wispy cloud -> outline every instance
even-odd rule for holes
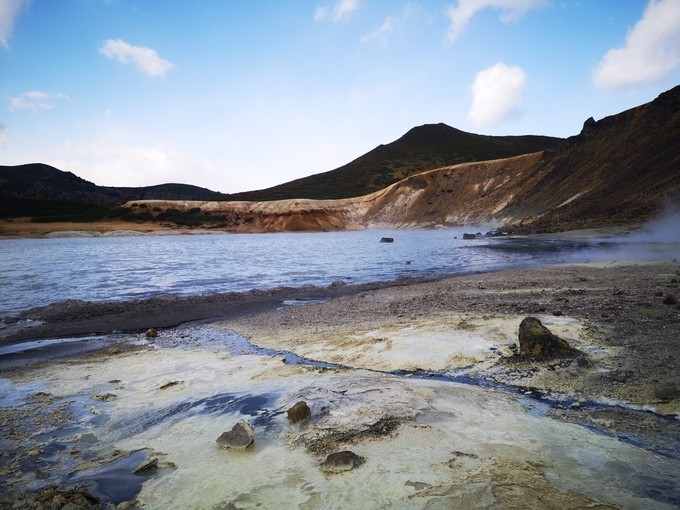
[[[0,123],[0,148],[4,148],[6,146],[6,142],[8,137],[8,127],[1,122]]]
[[[680,64],[680,0],[650,0],[641,18],[627,34],[625,46],[609,50],[596,67],[593,77],[595,86],[602,89],[613,89],[631,87],[658,80],[666,75]]]
[[[155,50],[147,47],[138,46],[134,46],[120,39],[107,39],[99,49],[99,52],[106,57],[124,64],[132,64],[141,72],[152,77],[164,77],[171,69],[175,67],[171,62],[160,57]]]
[[[496,125],[520,116],[521,112],[521,105],[526,84],[526,76],[523,70],[518,66],[510,67],[501,62],[499,62],[493,66],[477,73],[471,89],[473,94],[473,101],[467,118],[474,124],[481,127]]]
[[[490,8],[501,11],[500,20],[505,23],[516,21],[528,11],[532,9],[543,7],[547,5],[547,0],[459,0],[457,4],[448,8],[446,14],[451,23],[446,38],[446,42],[450,44],[454,43],[459,37],[475,14],[483,9]]]
[[[35,111],[40,110],[51,110],[54,108],[56,101],[64,101],[71,102],[69,97],[67,95],[60,92],[44,92],[35,90],[33,91],[26,92],[16,97],[10,98],[10,108],[14,110],[23,109],[27,109]]]
[[[371,32],[362,37],[361,42],[365,44],[366,43],[377,41],[386,45],[388,36],[394,29],[394,23],[392,18],[388,16],[385,20],[382,25],[377,28]]]
[[[0,44],[7,49],[9,46],[8,41],[12,34],[16,20],[24,8],[27,8],[30,4],[32,0],[0,0]]]
[[[338,0],[332,7],[328,5],[318,7],[315,12],[314,21],[330,21],[334,22],[347,21],[358,8],[360,3],[359,0]]]
[[[89,140],[80,140],[76,142],[66,141],[59,152],[59,157],[44,157],[45,161],[59,168],[69,169],[78,175],[100,185],[123,186],[142,186],[158,184],[165,182],[186,182],[192,178],[186,174],[186,168],[195,169],[194,180],[197,175],[206,180],[215,179],[220,172],[209,163],[189,156],[163,142],[147,144],[138,140],[131,140],[131,134],[115,130]]]

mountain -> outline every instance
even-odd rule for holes
[[[381,145],[351,162],[337,169],[292,181],[263,190],[244,192],[227,195],[228,200],[262,201],[301,198],[316,199],[334,199],[361,196],[378,190],[416,173],[435,168],[459,163],[503,158],[538,151],[557,146],[563,139],[541,136],[488,136],[468,133],[441,123],[415,127],[397,140],[386,145]]]
[[[652,102],[600,120],[587,119],[580,134],[571,137],[554,149],[504,160],[455,166],[413,176],[393,186],[366,216],[364,221],[396,225],[421,224],[427,222],[450,224],[478,223],[495,219],[506,224],[529,225],[532,231],[583,228],[602,225],[638,223],[655,215],[665,204],[680,201],[680,85],[662,94]]]
[[[207,225],[238,232],[359,229],[373,226],[397,228],[434,226],[477,225],[496,220],[518,231],[551,231],[612,225],[627,225],[639,223],[654,216],[668,203],[680,203],[680,86],[662,94],[652,102],[600,120],[587,119],[580,134],[566,139],[552,149],[508,158],[446,166],[412,175],[381,190],[360,197],[330,200],[296,199],[256,202],[235,201],[201,202],[153,201],[144,204],[144,215],[150,210],[160,219],[170,211],[174,214],[187,214]],[[126,204],[132,209],[141,204]]]
[[[580,134],[558,142],[549,149],[507,158],[452,164],[414,174],[372,193],[354,197],[329,200],[294,198],[274,201],[160,200],[134,198],[122,206],[105,210],[63,211],[54,204],[47,204],[48,222],[58,218],[120,219],[174,225],[211,227],[236,232],[296,231],[359,229],[374,226],[395,228],[410,227],[477,225],[492,221],[500,222],[517,231],[551,231],[612,225],[630,225],[650,219],[667,204],[680,204],[680,90],[680,85],[662,94],[651,102],[599,120],[587,119]],[[433,138],[432,133],[450,133],[453,128],[438,125],[415,128],[395,143],[380,147],[356,160],[394,161],[440,161],[443,152],[431,149],[447,145]],[[98,200],[99,194],[120,193],[121,188],[99,188],[73,175],[38,165],[30,168],[44,173],[20,193],[36,197],[55,186],[48,177],[59,180],[60,199]],[[14,189],[6,166],[0,173],[0,196]],[[4,197],[0,209],[13,206]],[[334,171],[323,175],[336,177],[343,172]]]
[[[190,185],[173,183],[144,187],[108,187],[98,186],[75,175],[44,164],[35,163],[15,166],[0,166],[0,199],[24,199],[62,201],[92,204],[114,204],[132,200],[153,199],[198,200],[217,200],[223,197],[221,193]]]

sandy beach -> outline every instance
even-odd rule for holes
[[[673,262],[566,265],[485,273],[429,281],[370,286],[290,289],[201,297],[166,297],[131,303],[64,303],[22,314],[42,324],[5,337],[3,346],[61,336],[97,334],[95,349],[45,361],[45,350],[26,355],[16,367],[2,369],[4,407],[0,408],[4,431],[0,475],[7,506],[22,500],[29,509],[61,497],[86,507],[164,508],[180,503],[196,507],[245,508],[278,504],[294,508],[389,507],[418,508],[482,507],[489,508],[675,508],[680,502],[680,493],[670,480],[680,474],[680,307],[677,301],[680,264]],[[534,316],[578,351],[574,356],[536,359],[517,354],[517,327],[525,316]],[[243,452],[225,452],[213,440],[241,419],[251,422],[257,435],[255,446]],[[124,482],[130,490],[122,495],[105,486],[103,473],[113,465],[129,474],[150,458],[155,464],[147,479]],[[327,454],[350,449],[366,460],[357,469],[331,476],[318,469]],[[287,422],[284,410],[300,399],[309,403],[313,417],[304,426]],[[69,493],[43,489],[51,483],[76,489]],[[159,335],[147,339],[143,330],[156,327]],[[351,485],[351,502],[343,499]],[[84,492],[98,501],[83,500]]]

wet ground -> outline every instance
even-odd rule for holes
[[[380,290],[314,303],[287,302],[277,309],[218,323],[198,323],[160,331],[157,338],[123,334],[25,344],[0,351],[0,362],[13,362],[0,371],[0,418],[4,434],[0,444],[0,483],[8,505],[40,498],[104,507],[121,504],[147,508],[381,508],[525,508],[529,501],[541,508],[675,508],[680,507],[680,424],[677,397],[667,385],[677,374],[678,312],[655,293],[672,289],[677,264],[602,269],[580,267],[471,276],[450,281]],[[579,359],[527,360],[512,355],[518,321],[530,312],[584,353]],[[240,420],[250,422],[256,433],[255,445],[242,452],[220,449],[214,440]],[[328,453],[350,449],[366,461],[354,470],[330,476],[319,467]],[[312,418],[298,425],[288,422],[285,410],[301,399],[310,405]],[[66,496],[45,489],[53,484],[73,491]]]

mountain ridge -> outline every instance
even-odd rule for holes
[[[343,230],[376,227],[401,228],[467,225],[495,221],[519,231],[553,231],[614,225],[630,225],[649,219],[670,202],[680,202],[680,87],[676,86],[648,103],[599,120],[587,119],[580,133],[544,150],[501,159],[447,165],[414,174],[370,194],[331,200],[292,198],[274,201],[156,200],[131,201],[100,217],[151,223],[167,227],[174,225],[200,226],[234,232],[254,232]],[[446,125],[434,125],[439,129],[448,129]],[[423,132],[415,127],[415,134]]]
[[[16,166],[0,165],[0,198],[51,200],[96,204],[113,204],[138,199],[186,199],[207,200],[218,199],[225,196],[221,193],[189,184],[169,183],[140,187],[121,187],[99,186],[76,175],[69,171],[64,171],[43,163],[30,163]]]
[[[399,138],[389,143],[380,145],[340,167],[277,185],[266,189],[229,194],[225,197],[229,200],[264,201],[299,198],[316,199],[328,199],[349,198],[374,192],[418,172],[452,164],[509,157],[554,147],[562,143],[564,139],[539,135],[495,136],[469,133],[442,123],[420,125],[412,128]]]

